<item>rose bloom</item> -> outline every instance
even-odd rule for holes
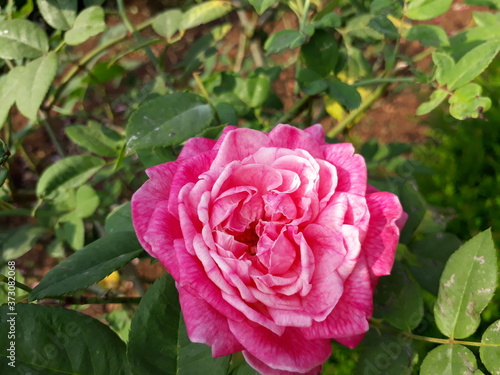
[[[133,222],[140,242],[147,252],[160,260],[176,281],[181,306],[190,340],[212,346],[212,356],[222,356],[241,351],[249,364],[262,374],[278,375],[303,374],[318,374],[331,353],[331,338],[351,348],[359,344],[369,327],[368,320],[372,314],[374,288],[379,277],[390,273],[401,228],[406,216],[395,194],[379,191],[367,184],[367,171],[363,157],[356,154],[349,143],[326,144],[322,127],[317,125],[301,130],[288,125],[278,125],[269,133],[228,126],[218,141],[202,138],[193,138],[187,141],[177,160],[147,169],[149,179],[132,197]]]

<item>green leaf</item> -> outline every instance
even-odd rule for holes
[[[76,215],[77,214],[73,212],[64,216],[58,221],[62,227],[62,233],[64,234],[64,238],[73,250],[77,250],[81,249],[84,245],[85,229],[84,224],[82,219]]]
[[[264,48],[268,54],[272,54],[281,52],[285,50],[299,47],[306,42],[306,36],[302,33],[296,30],[281,30],[273,34],[265,41]]]
[[[15,101],[15,95],[17,87],[18,82],[18,77],[15,71],[19,71],[23,67],[17,67],[6,73],[8,74],[0,76],[0,129],[2,129],[4,123],[5,123],[11,107]]]
[[[77,216],[81,218],[85,218],[89,217],[93,214],[100,204],[100,200],[97,194],[93,188],[89,185],[81,185],[76,192],[76,205],[75,212]]]
[[[55,29],[62,30],[67,30],[72,27],[76,17],[77,7],[78,3],[77,0],[37,0],[38,9],[47,23]]]
[[[496,255],[491,233],[489,229],[472,238],[463,245],[451,256],[446,265],[440,280],[440,286],[437,301],[434,307],[435,320],[438,327],[443,334],[453,339],[458,339],[467,337],[474,333],[480,324],[480,314],[490,301],[496,289],[498,272]]]
[[[305,93],[309,95],[316,95],[327,90],[328,86],[327,81],[323,79],[321,75],[316,72],[312,70],[307,68],[302,68],[299,72],[297,76],[297,80],[300,86],[301,90]]]
[[[410,375],[412,372],[414,352],[411,339],[408,339],[403,336],[399,336],[383,331],[378,331],[371,329],[367,334],[361,345],[361,352],[356,367],[355,375]]]
[[[447,34],[441,27],[433,25],[415,25],[407,32],[406,38],[410,41],[419,41],[423,46],[432,47],[445,47],[450,45]]]
[[[117,333],[117,334],[124,342],[128,342],[128,337],[130,329],[131,323],[131,318],[126,310],[120,309],[122,310],[115,310],[103,316],[104,317],[110,328]]]
[[[488,7],[491,9],[496,10],[500,9],[500,0],[466,0],[465,3],[471,5],[487,6]]]
[[[490,325],[483,334],[481,343],[485,345],[480,347],[480,356],[481,360],[485,366],[491,374],[496,374],[500,373],[500,361],[498,360],[500,357],[500,320],[498,320]],[[497,345],[495,346],[485,346],[487,345]]]
[[[484,12],[473,12],[473,19],[477,26],[498,27],[500,23],[500,18],[499,13],[495,14],[496,13]]]
[[[249,107],[254,108],[258,108],[262,106],[269,96],[271,87],[271,81],[269,77],[262,70],[261,68],[256,71],[250,73],[245,81],[244,88],[241,92],[235,92]]]
[[[77,45],[82,43],[94,36],[106,30],[106,25],[104,19],[104,10],[99,6],[93,6],[83,10],[77,17],[72,28],[65,33],[64,38],[65,42],[69,45]]]
[[[455,63],[452,57],[447,54],[438,52],[434,52],[432,55],[432,59],[436,67],[435,78],[439,84],[439,85],[443,86],[447,84],[452,78],[452,73],[455,66]]]
[[[279,3],[279,0],[249,0],[250,3],[255,9],[259,15],[263,13],[267,9],[275,4]]]
[[[209,1],[196,5],[191,8],[185,13],[183,14],[180,25],[180,30],[185,30],[191,28],[210,22],[219,18],[229,13],[232,9],[232,5],[228,1],[224,1],[212,0],[214,1]]]
[[[152,26],[155,32],[164,37],[170,39],[179,29],[181,22],[183,12],[179,9],[170,9],[161,13],[155,17],[153,21]]]
[[[37,184],[36,193],[38,197],[45,199],[49,199],[53,198],[58,189],[69,189],[83,185],[88,179],[104,166],[105,162],[100,158],[93,156],[81,155],[67,157],[48,167],[42,174]]]
[[[474,48],[463,56],[455,65],[450,75],[450,79],[448,83],[448,88],[452,90],[459,88],[468,83],[484,71],[496,55],[500,49],[500,40],[496,40],[484,43]]]
[[[43,101],[57,72],[57,56],[55,52],[50,53],[31,62],[24,67],[22,67],[18,77],[16,96],[16,105],[21,113],[32,120],[36,120],[37,116],[37,112]]]
[[[402,2],[398,1],[390,0],[373,0],[370,4],[370,14],[377,15],[381,14],[385,15],[392,14],[399,18],[400,18],[402,9]]]
[[[117,157],[122,145],[123,138],[122,135],[107,127],[94,121],[89,121],[88,126],[80,125],[74,125],[66,127],[65,130],[67,135],[73,142],[89,151],[101,156],[110,157]]]
[[[404,210],[408,215],[407,221],[400,235],[400,242],[405,244],[409,243],[414,233],[422,222],[424,218],[427,208],[425,200],[421,196],[415,183],[410,181],[405,183],[402,187],[398,195]]]
[[[0,348],[3,358],[0,362],[0,373],[6,374],[109,374],[124,375],[126,363],[125,352],[125,345],[111,329],[96,319],[75,311],[57,307],[28,304],[18,304],[14,307],[3,305],[0,309],[0,323],[2,327],[8,327],[13,316],[7,314],[15,309],[15,359],[16,371],[12,371],[12,367],[8,366],[6,355],[11,344],[7,334],[0,335]]]
[[[21,19],[13,19],[15,20],[1,21],[0,24],[0,58],[9,59],[36,58],[47,52],[49,48],[48,39],[46,33],[40,28],[30,21]]]
[[[336,13],[335,12],[331,12],[326,14],[318,20],[314,19],[316,20],[311,24],[317,29],[332,28],[339,28],[341,25],[341,20],[340,16]]]
[[[477,375],[476,371],[478,370],[475,356],[469,349],[461,345],[451,345],[440,345],[429,352],[422,362],[420,375],[451,375],[464,374]]]
[[[410,331],[416,328],[419,324],[423,317],[424,312],[423,299],[420,287],[411,279],[403,266],[398,262],[396,262],[390,275],[381,278],[377,286],[375,300],[378,309],[377,310],[382,316],[386,320],[395,327],[403,331]]]
[[[399,35],[399,31],[389,19],[384,15],[379,15],[372,18],[369,23],[368,26],[379,32],[384,35],[388,39],[398,39]]]
[[[339,56],[339,50],[335,39],[332,33],[322,30],[317,30],[308,43],[303,45],[301,49],[302,56],[307,67],[321,75],[323,77],[327,76],[336,66]]]
[[[455,235],[448,233],[433,233],[417,241],[410,243],[410,250],[416,257],[417,264],[410,266],[412,274],[422,287],[426,289],[434,295],[438,295],[439,285],[439,281],[447,260],[460,247],[461,241]]]
[[[184,322],[181,314],[175,282],[169,274],[165,274],[153,284],[142,299],[132,321],[127,354],[133,373],[142,374],[191,375],[226,375],[230,357],[212,358],[210,348],[203,344],[191,343],[188,339]]]
[[[133,259],[140,255],[143,250],[137,240],[134,232],[121,232],[110,234],[91,243],[64,260],[48,272],[30,294],[30,301],[32,301],[50,296],[59,296],[70,293],[77,290],[83,289],[99,281],[116,270],[122,267]]]
[[[129,149],[162,146],[167,146],[179,144],[199,133],[209,125],[213,118],[213,112],[211,106],[201,97],[197,95],[189,93],[174,93],[150,100],[138,108],[132,115],[127,124],[126,131],[128,140],[127,145]]]
[[[134,228],[132,222],[130,201],[116,208],[107,216],[105,223],[105,230],[107,234],[110,234],[118,232],[127,231],[133,232]]]
[[[0,264],[20,257],[25,254],[33,248],[33,246],[41,236],[45,233],[45,229],[40,227],[28,224],[19,227],[9,232],[10,234],[6,239],[2,241],[1,249]]]
[[[174,152],[173,146],[159,146],[161,147],[156,147],[140,149],[137,149],[136,152],[140,161],[146,169],[158,165],[162,164],[169,161],[173,161],[178,157],[178,153]]]
[[[432,19],[441,15],[445,13],[449,8],[453,0],[414,0],[409,3],[406,13],[406,16],[411,19],[416,20],[427,20]]]
[[[417,109],[416,114],[419,115],[424,115],[430,112],[436,108],[445,100],[448,95],[447,91],[441,89],[437,89],[431,94],[430,99],[430,100],[421,104]]]
[[[0,188],[4,184],[8,176],[8,170],[2,166],[0,166]]]
[[[450,114],[454,117],[461,120],[468,118],[477,118],[480,116],[491,107],[491,98],[480,96],[482,89],[478,84],[470,83],[458,89],[449,99],[450,107]]]
[[[238,123],[238,117],[236,111],[233,106],[227,103],[223,102],[220,102],[214,105],[218,117],[221,123],[224,124],[233,125]]]
[[[361,103],[361,97],[358,91],[353,87],[339,80],[330,80],[327,82],[328,86],[328,95],[332,98],[336,100],[341,104],[349,111],[354,109],[358,107]]]

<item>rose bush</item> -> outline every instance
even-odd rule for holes
[[[211,345],[214,357],[241,351],[250,365],[263,374],[317,374],[331,353],[330,338],[352,348],[358,344],[369,327],[374,289],[379,277],[390,273],[401,228],[406,217],[395,194],[379,191],[368,185],[364,160],[348,143],[326,144],[320,124],[302,131],[288,125],[279,125],[268,134],[256,130],[227,127],[218,141],[193,137],[185,145],[177,161],[165,163],[146,170],[150,179],[132,196],[132,211],[134,226],[142,246],[153,256],[159,259],[176,281],[182,310],[190,340]]]

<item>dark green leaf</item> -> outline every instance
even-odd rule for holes
[[[128,140],[127,143],[129,150],[135,148],[146,148],[158,146],[168,146],[181,143],[193,136],[199,133],[209,125],[213,118],[212,108],[206,102],[203,98],[197,95],[189,93],[174,93],[150,100],[141,106],[132,115],[128,121],[126,131]]]
[[[399,35],[398,29],[394,25],[385,15],[379,15],[372,18],[369,23],[368,26],[379,32],[389,39],[398,39]]]
[[[88,179],[104,166],[105,162],[101,158],[85,155],[77,155],[67,157],[57,162],[46,169],[41,176],[37,184],[36,193],[38,197],[45,199],[53,198],[54,194],[59,189],[69,189],[83,185]]]
[[[449,99],[450,107],[450,114],[454,117],[461,120],[468,118],[477,118],[480,116],[491,107],[491,98],[480,96],[482,89],[478,84],[470,83],[458,89]]]
[[[110,234],[118,232],[127,231],[133,232],[134,228],[132,222],[130,201],[116,208],[107,216],[105,223],[105,230],[107,234]]]
[[[419,41],[423,46],[434,47],[445,47],[450,45],[447,34],[441,27],[433,25],[415,25],[407,32],[406,38],[411,41]]]
[[[232,6],[229,2],[225,1],[213,0],[196,5],[191,8],[182,16],[180,25],[180,29],[183,30],[191,28],[210,22],[219,18],[227,14],[232,10]]]
[[[279,3],[279,0],[249,0],[250,4],[254,7],[258,14],[262,14],[267,9],[275,4]]]
[[[401,188],[399,196],[401,202],[404,210],[408,215],[408,219],[401,233],[400,238],[401,243],[408,244],[413,234],[419,226],[424,218],[427,207],[424,200],[418,191],[416,185],[412,182],[406,182]]]
[[[378,308],[377,310],[382,316],[386,320],[395,327],[403,331],[410,331],[416,328],[419,324],[423,317],[424,312],[423,299],[420,288],[409,276],[407,272],[399,262],[396,262],[389,276],[382,277],[379,281],[376,292],[375,301]]]
[[[122,146],[123,136],[109,128],[94,121],[89,121],[88,126],[80,125],[74,125],[66,127],[65,130],[67,135],[74,143],[98,155],[109,157],[117,157]]]
[[[441,345],[431,350],[423,360],[421,368],[420,375],[451,375],[464,374],[477,375],[477,362],[473,353],[467,348],[461,345],[453,344]]]
[[[361,97],[357,90],[353,87],[339,80],[331,80],[327,82],[328,84],[328,95],[337,101],[345,107],[349,111],[354,109],[358,107],[361,103]]]
[[[402,1],[396,0],[397,1],[391,0],[373,0],[370,5],[370,13],[374,15],[385,15],[392,14],[396,16],[396,17],[400,17],[402,10]]]
[[[317,30],[311,38],[310,41],[302,46],[301,51],[304,60],[307,67],[324,77],[330,73],[334,69],[339,57],[338,47],[335,39],[332,33],[322,30]]]
[[[220,102],[214,105],[218,117],[220,121],[222,124],[235,125],[238,123],[238,117],[236,111],[233,106],[227,103],[223,102]]]
[[[55,52],[50,53],[31,62],[24,67],[22,67],[17,80],[16,105],[21,113],[32,120],[36,120],[37,116],[37,112],[44,99],[57,72],[57,56]]]
[[[496,10],[500,9],[500,0],[466,0],[465,3],[471,5],[486,6],[490,8],[491,9]]]
[[[8,171],[5,167],[1,166],[0,167],[0,188],[4,184],[8,176]]]
[[[331,12],[326,14],[318,20],[316,20],[311,24],[317,29],[330,28],[337,28],[341,26],[341,20],[340,16],[336,13],[335,12]]]
[[[297,80],[303,92],[309,95],[314,95],[318,94],[327,90],[328,86],[327,81],[323,79],[323,77],[316,72],[312,70],[307,68],[303,68],[298,72]]]
[[[445,100],[448,95],[447,91],[440,89],[436,89],[431,95],[430,100],[421,104],[417,109],[416,114],[419,115],[424,115],[430,112],[436,108]]]
[[[179,29],[181,23],[182,17],[182,11],[179,9],[170,9],[161,13],[154,18],[152,26],[155,31],[160,35],[168,39],[172,37]]]
[[[174,281],[169,274],[165,274],[150,287],[141,302],[133,318],[129,338],[129,344],[127,353],[128,359],[134,373],[141,374],[154,374],[159,373],[167,375],[226,375],[230,357],[212,358],[210,348],[203,344],[191,343],[188,338],[182,317],[178,300],[178,296]]]
[[[8,364],[6,355],[11,344],[7,334],[0,335],[0,348],[3,358],[0,362],[0,373],[5,374],[42,374],[46,375],[69,374],[83,374],[94,375],[109,374],[124,375],[126,371],[125,345],[109,327],[95,319],[81,313],[59,307],[44,306],[31,304],[17,304],[14,309],[17,316],[8,315],[11,311],[11,306],[3,305],[0,309],[0,326],[7,328],[10,324],[9,319],[15,319],[15,372]]]
[[[136,151],[140,161],[146,169],[166,162],[175,160],[179,154],[174,150],[173,146],[166,146],[164,147],[154,147],[150,148],[138,149]]]
[[[26,224],[10,231],[9,230],[9,235],[2,243],[0,247],[1,251],[0,263],[6,262],[17,258],[23,255],[32,249],[37,240],[45,233],[45,229],[37,226],[33,226],[29,224]]]
[[[480,322],[480,314],[490,301],[496,289],[498,272],[496,254],[492,239],[491,230],[487,230],[477,235],[460,247],[450,258],[447,262],[440,281],[440,286],[437,301],[434,307],[434,313],[437,326],[443,334],[449,337],[458,339],[467,337],[475,332]]]
[[[306,40],[306,36],[302,33],[296,30],[281,30],[273,34],[265,41],[264,48],[268,54],[272,54],[281,52],[285,50],[299,47],[304,44]]]
[[[15,20],[1,21],[0,24],[0,58],[9,59],[36,58],[47,52],[49,48],[48,39],[44,31],[33,23],[27,20],[19,19],[13,19]]]
[[[483,334],[481,343],[485,345],[480,347],[480,356],[481,360],[485,366],[491,374],[496,374],[500,373],[500,360],[499,362],[500,354],[500,320],[498,320],[490,325]],[[495,346],[489,346],[491,345],[497,345]]]
[[[93,6],[83,10],[77,17],[72,28],[65,33],[64,38],[65,42],[69,45],[77,45],[83,43],[91,37],[105,31],[106,27],[104,19],[104,10],[99,6]]]
[[[119,232],[110,234],[91,243],[67,258],[49,271],[30,294],[30,301],[39,299],[50,296],[60,296],[78,290],[83,289],[101,280],[105,277],[126,264],[139,255],[142,251],[141,247],[137,240],[134,232]]]
[[[47,23],[55,29],[62,30],[68,30],[73,26],[76,16],[78,1],[76,0],[37,0],[38,9]]]
[[[437,17],[446,12],[449,8],[453,0],[414,0],[409,3],[406,13],[406,16],[411,19],[416,20],[428,20]]]

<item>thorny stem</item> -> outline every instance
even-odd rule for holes
[[[374,319],[370,319],[370,327],[377,329],[381,329],[398,335],[406,337],[410,339],[415,340],[427,342],[441,344],[447,344],[452,345],[457,344],[469,346],[473,346],[480,347],[484,346],[493,347],[500,347],[500,344],[492,344],[479,342],[467,341],[458,340],[449,338],[447,339],[443,339],[425,336],[419,335],[414,334],[410,332],[405,332],[394,329],[383,324]]]

